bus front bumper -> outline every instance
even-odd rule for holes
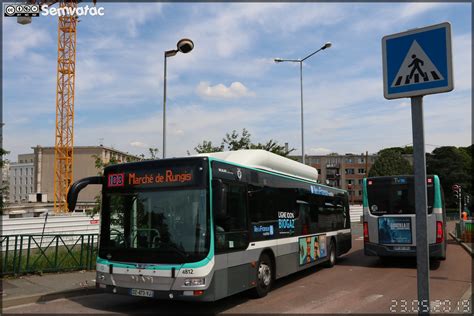
[[[393,246],[383,245],[366,242],[364,244],[364,254],[368,256],[385,256],[408,257],[416,257],[416,246],[405,246],[409,249],[399,249],[400,246]],[[436,244],[429,244],[429,256],[432,258],[437,258],[441,259],[445,258],[446,254],[445,248],[443,243]]]
[[[157,290],[153,290],[135,289],[104,284],[96,283],[96,287],[102,290],[107,293],[140,297],[163,300],[195,301],[214,301],[214,297],[210,291],[203,291],[196,293],[196,291],[183,291],[171,290],[167,291]]]

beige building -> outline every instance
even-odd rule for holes
[[[99,171],[95,165],[96,157],[100,157],[104,163],[108,163],[113,156],[118,162],[138,161],[140,158],[131,154],[125,153],[115,149],[102,146],[78,146],[74,147],[73,166],[73,181],[86,177],[98,175]],[[34,192],[38,194],[47,195],[47,201],[50,202],[54,201],[54,147],[42,147],[38,145],[32,148],[34,151],[33,167],[34,171]],[[93,202],[100,191],[100,185],[91,185],[81,191],[78,200],[80,202]]]

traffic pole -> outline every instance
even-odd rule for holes
[[[430,308],[429,293],[429,259],[427,233],[427,197],[426,174],[426,162],[425,151],[424,130],[423,107],[423,96],[416,96],[411,98],[412,125],[413,137],[414,165],[415,204],[416,214],[416,245],[417,267],[417,280],[418,306],[418,313],[421,315],[429,315]]]

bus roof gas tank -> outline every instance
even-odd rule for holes
[[[252,167],[258,169],[272,171],[313,181],[317,181],[318,177],[317,169],[301,163],[261,149],[249,149],[247,150],[242,150],[222,152],[200,154],[197,156],[204,156],[211,157],[225,161]]]

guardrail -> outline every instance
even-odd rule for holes
[[[13,275],[30,273],[53,272],[79,270],[90,270],[94,268],[96,259],[98,239],[98,234],[80,234],[42,235],[39,234],[35,235],[12,235],[0,237],[0,249],[2,249],[2,266],[1,275]]]

